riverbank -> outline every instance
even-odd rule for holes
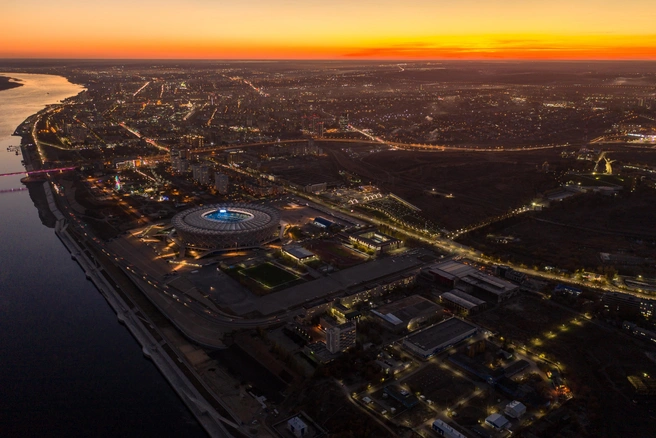
[[[0,91],[2,91],[15,88],[21,87],[24,85],[22,83],[18,82],[20,80],[13,78],[4,76],[0,76]]]
[[[117,279],[112,276],[110,268],[102,263],[92,247],[88,246],[69,226],[68,222],[58,208],[49,183],[45,182],[44,186],[50,210],[57,219],[55,230],[56,235],[84,271],[86,276],[96,287],[117,315],[119,322],[125,326],[141,346],[143,354],[153,362],[210,436],[223,437],[238,433],[239,425],[229,418],[230,413],[217,403],[182,356],[177,353],[147,314],[119,287]],[[226,426],[230,428],[232,432],[227,431]]]
[[[56,221],[49,208],[42,183],[33,190],[11,190],[21,188],[22,169],[20,144],[21,138],[13,135],[21,124],[48,106],[77,95],[83,88],[53,74],[41,75],[0,71],[0,76],[22,79],[23,86],[0,92],[0,173],[19,173],[0,178],[2,206],[0,217],[3,251],[0,255],[0,287],[3,299],[0,329],[5,334],[0,341],[0,350],[11,352],[3,358],[0,386],[4,389],[0,404],[2,437],[45,436],[92,436],[99,437],[132,436],[137,429],[144,436],[178,435],[200,438],[208,435],[152,362],[145,359],[133,336],[117,320],[116,315],[96,288],[85,276],[51,228],[44,225],[35,201],[46,211],[53,227]]]

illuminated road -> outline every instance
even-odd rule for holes
[[[311,201],[321,206],[341,213],[379,226],[383,225],[397,232],[430,245],[448,254],[464,257],[476,262],[487,265],[498,265],[499,261],[486,256],[474,248],[463,245],[450,239],[436,236],[429,236],[416,230],[412,230],[354,211],[330,204],[317,197],[296,190],[290,187],[284,187],[288,192],[300,197]],[[633,295],[644,298],[654,298],[650,295],[628,290],[606,283],[598,283],[569,278],[564,276],[523,267],[509,262],[504,262],[503,264],[532,277],[563,283],[574,284],[608,292],[618,292]],[[258,175],[217,163],[216,164],[251,177]],[[512,211],[508,215],[521,214],[528,211],[528,207],[522,207]],[[462,229],[461,234],[466,231]]]
[[[20,191],[28,190],[28,188],[26,187],[20,187],[16,188],[4,189],[0,190],[0,194],[7,193],[19,192]]]
[[[133,97],[137,96],[137,94],[138,94],[148,86],[151,82],[149,81],[147,82],[133,94]]]
[[[170,149],[164,146],[159,145],[155,140],[145,137],[144,137],[137,131],[131,128],[124,123],[122,122],[118,125],[125,129],[129,132],[137,137],[137,138],[142,139],[153,146],[161,150],[168,152],[170,151]]]
[[[499,262],[488,257],[474,248],[463,245],[447,238],[435,237],[428,237],[424,234],[417,231],[404,228],[395,225],[354,211],[346,210],[340,207],[328,204],[316,197],[295,190],[287,187],[286,190],[298,196],[309,200],[324,207],[339,211],[344,214],[378,225],[383,225],[407,236],[433,246],[440,250],[449,254],[464,257],[476,262],[487,265],[498,265]],[[532,277],[558,282],[578,285],[608,292],[616,292],[633,295],[645,298],[653,296],[628,290],[606,283],[598,283],[569,278],[564,276],[523,267],[505,261],[503,264],[510,267],[515,270],[526,274]]]

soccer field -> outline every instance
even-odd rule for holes
[[[298,279],[298,276],[281,269],[270,263],[265,263],[260,265],[240,271],[242,274],[247,276],[269,288],[273,288],[292,281]]]

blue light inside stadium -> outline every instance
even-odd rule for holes
[[[204,218],[215,221],[224,222],[239,222],[243,221],[252,217],[252,215],[246,213],[224,209],[220,209],[203,215]]]

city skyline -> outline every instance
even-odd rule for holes
[[[558,60],[613,59],[656,59],[656,35],[650,27],[650,19],[656,12],[656,4],[643,0],[629,0],[621,4],[584,0],[551,2],[547,5],[540,2],[465,1],[454,4],[422,0],[412,0],[401,5],[392,1],[351,3],[340,0],[329,4],[312,1],[275,0],[271,1],[252,0],[236,3],[196,0],[182,4],[172,0],[157,2],[149,0],[133,3],[120,0],[111,4],[90,4],[72,0],[51,4],[38,0],[8,4],[0,22],[6,35],[0,58],[209,59],[516,59]],[[30,26],[26,29],[20,17],[29,17]]]

